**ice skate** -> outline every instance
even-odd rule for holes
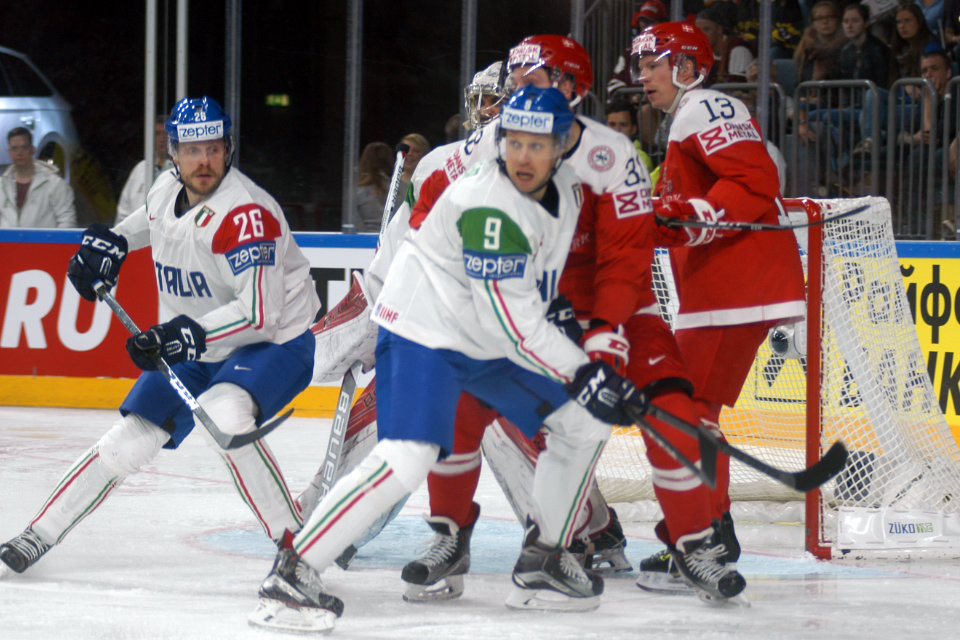
[[[42,541],[33,530],[28,527],[19,535],[0,546],[0,560],[11,570],[17,573],[22,573],[28,568],[37,562],[52,546]]]
[[[581,563],[585,569],[592,570],[599,573],[622,573],[632,571],[632,566],[627,559],[624,550],[627,544],[621,525],[615,511],[608,507],[610,515],[610,521],[607,527],[590,535],[587,541],[577,540],[570,546],[569,550]]]
[[[739,596],[746,586],[745,580],[734,567],[725,563],[727,549],[723,542],[718,528],[712,526],[700,532],[684,535],[679,538],[672,552],[674,563],[681,576],[693,587],[704,601],[714,604],[722,604],[733,600]]]
[[[567,550],[558,546],[548,546],[539,541],[539,528],[529,520],[524,545],[513,571],[514,590],[506,600],[506,607],[517,609],[524,609],[585,611],[597,608],[600,604],[599,597],[603,591],[603,579],[592,572],[587,572]]]
[[[407,564],[404,568],[401,576],[407,587],[402,599],[411,602],[422,602],[452,599],[463,594],[463,575],[469,571],[470,563],[470,539],[475,521],[468,526],[458,527],[451,519],[441,516],[427,518],[428,525],[436,532],[431,545],[424,556]]]
[[[336,620],[343,612],[343,602],[338,598],[326,592],[318,573],[301,559],[292,549],[286,548],[279,551],[272,570],[260,586],[259,593],[260,600],[258,606],[248,619],[250,625],[303,633],[327,633],[333,629]]]
[[[692,595],[696,593],[695,589],[686,582],[679,573],[669,549],[665,548],[640,561],[639,576],[636,583],[639,588],[655,593],[686,594]],[[740,545],[735,533],[732,515],[726,511],[718,521],[721,539],[726,549],[724,563],[732,569],[736,569],[736,563],[740,555]]]

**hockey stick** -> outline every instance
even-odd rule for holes
[[[400,178],[403,172],[406,154],[409,152],[409,146],[403,142],[397,145],[395,164],[387,192],[388,196],[385,203],[383,212],[381,228],[378,236],[382,238],[385,232],[393,211],[399,189]]]
[[[862,205],[844,213],[810,222],[783,224],[757,223],[738,221],[722,221],[707,222],[707,221],[657,216],[657,223],[670,228],[685,227],[707,229],[756,231],[778,230],[791,230],[820,225],[860,214],[868,209],[870,205]]]
[[[842,442],[835,442],[823,457],[810,467],[798,472],[785,471],[771,466],[717,437],[714,433],[691,424],[667,411],[650,404],[646,410],[626,401],[622,406],[630,418],[639,422],[643,420],[645,414],[654,417],[702,442],[706,440],[718,451],[731,457],[789,487],[801,492],[807,492],[824,484],[841,471],[847,459],[847,451]]]
[[[221,431],[187,388],[162,357],[157,355],[152,357],[158,368],[197,419],[208,431],[218,445],[224,449],[238,448],[256,441],[273,431],[293,413],[292,408],[281,414],[273,420],[248,433],[236,435],[231,435]],[[102,281],[95,281],[92,287],[100,299],[106,303],[133,336],[141,333],[137,325],[108,290]]]
[[[340,466],[344,444],[346,439],[348,424],[356,390],[358,377],[362,364],[358,361],[344,374],[332,423],[330,436],[320,478],[320,484],[317,502],[329,491],[338,477],[337,472]]]
[[[644,416],[631,404],[625,402],[624,406],[628,408],[627,412],[639,428],[646,433],[674,459],[695,475],[710,489],[714,489],[716,485],[716,459],[717,447],[713,446],[707,439],[698,435],[698,440],[700,447],[701,464],[699,467],[683,454],[655,428],[647,422]]]

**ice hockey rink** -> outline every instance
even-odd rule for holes
[[[334,566],[323,573],[326,586],[345,601],[345,612],[332,636],[343,638],[468,638],[472,639],[545,638],[764,638],[899,639],[905,637],[960,638],[960,560],[818,562],[803,552],[799,525],[737,525],[744,552],[738,567],[748,580],[749,607],[711,607],[690,596],[652,595],[636,588],[635,574],[608,578],[600,609],[587,613],[541,613],[508,610],[502,603],[510,588],[510,572],[520,547],[522,531],[491,476],[484,472],[478,497],[483,510],[472,539],[472,568],[463,598],[436,604],[410,604],[401,600],[400,568],[422,551],[431,536],[421,517],[428,511],[425,487],[412,496],[398,518],[375,540],[363,548],[347,573]],[[255,524],[205,437],[195,432],[177,452],[163,451],[145,471],[127,479],[110,498],[27,573],[0,578],[0,639],[9,640],[68,638],[126,639],[275,638],[295,636],[248,627],[247,616],[257,604],[257,586],[270,569],[275,548]],[[5,540],[20,532],[68,466],[108,428],[117,414],[112,411],[0,407],[0,538]],[[294,494],[307,485],[325,451],[330,420],[295,417],[266,439],[281,463]],[[629,539],[627,554],[633,564],[659,548],[649,523],[623,523]]]

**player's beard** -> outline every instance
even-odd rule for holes
[[[226,168],[219,170],[209,165],[205,165],[197,168],[188,175],[182,175],[182,180],[187,190],[198,196],[202,199],[206,198],[214,192],[220,185],[226,172]],[[207,174],[207,178],[198,178],[199,174]]]

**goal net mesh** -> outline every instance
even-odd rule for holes
[[[882,547],[924,546],[929,541],[948,543],[953,526],[960,540],[960,525],[956,521],[960,491],[960,450],[940,410],[921,352],[900,271],[891,226],[889,203],[881,197],[787,202],[787,217],[796,223],[819,214],[829,222],[796,231],[808,284],[808,309],[819,315],[819,321],[775,328],[760,349],[735,407],[723,409],[720,426],[729,442],[765,462],[790,471],[807,467],[808,385],[814,384],[820,411],[811,411],[812,446],[818,458],[836,439],[844,442],[851,454],[843,471],[814,495],[817,543],[825,546]],[[610,503],[655,500],[642,439],[635,428],[617,429],[598,465],[597,477],[602,491]],[[731,498],[740,501],[800,501],[806,497],[733,460],[731,464]],[[653,275],[662,313],[669,323],[676,310],[676,297],[667,252],[658,252]],[[808,356],[819,351],[820,375],[811,377]],[[820,268],[819,288],[809,274],[810,268]],[[883,529],[899,529],[903,535],[891,538]],[[820,340],[808,350],[807,333]]]

